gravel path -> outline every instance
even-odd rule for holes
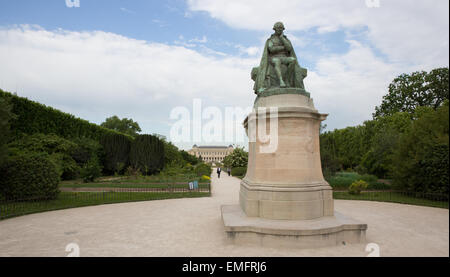
[[[67,255],[65,248],[70,243],[78,243],[81,256],[222,256],[228,257],[241,256],[366,256],[365,245],[359,244],[316,249],[295,249],[267,248],[231,245],[227,243],[220,212],[220,205],[238,204],[239,179],[222,175],[221,180],[213,175],[212,198],[184,199],[177,199],[86,207],[31,215],[0,221],[0,256],[54,256],[59,257]],[[449,210],[442,209],[385,203],[335,200],[335,210],[368,223],[367,240],[376,243],[380,246],[381,256],[449,256]]]

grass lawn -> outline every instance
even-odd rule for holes
[[[371,201],[388,202],[406,204],[423,206],[443,208],[447,209],[449,208],[449,204],[448,200],[440,199],[437,197],[433,200],[429,199],[414,197],[410,194],[395,192],[363,192],[359,195],[352,195],[347,192],[334,191],[333,194],[334,199],[349,200],[358,200]]]
[[[0,220],[23,215],[47,211],[64,209],[87,206],[117,203],[143,201],[159,200],[181,198],[187,198],[208,197],[211,195],[206,192],[174,192],[170,193],[158,192],[61,192],[57,198],[58,199],[47,201],[26,202],[0,203]]]

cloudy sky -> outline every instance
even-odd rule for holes
[[[271,34],[275,21],[284,21],[287,35],[293,43],[301,65],[310,71],[305,84],[320,112],[331,114],[326,122],[329,130],[357,125],[370,119],[375,107],[380,104],[390,82],[400,74],[449,66],[449,0],[287,0],[266,1],[248,0],[172,0],[166,1],[132,0],[79,0],[79,8],[74,0],[52,0],[44,1],[22,0],[9,1],[1,0],[0,5],[0,88],[99,124],[112,115],[131,118],[138,122],[145,133],[158,133],[170,137],[171,129],[179,120],[175,111],[183,110],[192,122],[194,115],[193,104],[200,105],[204,118],[202,123],[208,127],[210,115],[217,111],[223,115],[216,125],[228,126],[225,113],[226,109],[245,110],[252,106],[254,99],[250,74],[251,68],[258,65],[265,41]],[[215,141],[195,140],[192,132],[190,139],[176,144],[185,150],[194,144],[245,144],[237,137],[231,140],[224,135]]]

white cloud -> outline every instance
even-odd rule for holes
[[[206,35],[205,37],[204,35],[201,39],[197,38],[190,39],[189,42],[202,43],[204,43],[208,42]]]
[[[193,98],[204,99],[204,105],[222,107],[239,105],[243,107],[251,105],[253,96],[251,79],[249,73],[256,60],[231,57],[219,58],[203,54],[184,47],[141,41],[110,33],[98,31],[92,32],[50,31],[40,28],[25,26],[0,29],[0,82],[5,90],[14,91],[18,88],[18,94],[98,123],[110,116],[130,117],[139,122],[144,132],[150,133],[157,132],[168,135],[170,121],[169,117],[171,109],[177,106],[185,106],[191,110]]]
[[[370,120],[375,107],[381,103],[382,98],[386,93],[389,82],[399,74],[405,68],[398,64],[388,64],[376,57],[370,49],[355,41],[349,41],[351,46],[349,52],[344,55],[338,55],[334,54],[321,58],[317,63],[316,70],[311,72],[305,82],[306,89],[311,92],[317,109],[321,112],[330,114],[326,123],[331,130],[337,128],[343,128],[360,124],[365,120]]]
[[[133,14],[135,14],[135,12],[126,8],[122,7],[121,6],[120,10],[126,13]]]
[[[208,12],[211,17],[218,19],[235,28],[254,30],[270,30],[276,21],[283,21],[288,31],[316,29],[319,33],[357,28],[367,28],[367,36],[371,43],[392,61],[421,65],[425,67],[448,65],[449,39],[449,2],[444,0],[398,0],[380,1],[380,8],[368,8],[364,0],[348,0],[344,1],[326,0],[307,0],[303,1],[287,0],[270,0],[262,2],[257,0],[189,0],[188,4],[191,11],[201,11]]]

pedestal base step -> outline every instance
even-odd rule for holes
[[[221,209],[225,230],[228,238],[233,244],[258,245],[270,247],[313,248],[334,246],[351,243],[364,243],[366,239],[367,224],[362,223],[338,213],[331,217],[326,217],[310,220],[273,220],[256,217],[249,217],[244,213],[239,205],[234,205],[230,206],[222,206]]]

